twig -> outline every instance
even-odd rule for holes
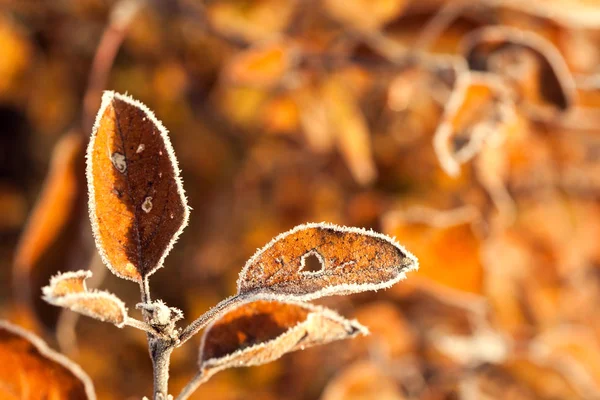
[[[210,374],[204,374],[203,371],[199,371],[184,388],[181,392],[177,397],[176,400],[186,400],[196,391],[199,386],[207,381],[212,375]]]
[[[222,301],[194,321],[186,328],[183,331],[179,336],[179,340],[177,347],[182,345],[194,335],[219,316],[228,308],[233,304],[243,300],[244,296],[235,295]]]
[[[426,51],[456,19],[459,16],[468,8],[472,6],[471,2],[463,0],[458,0],[446,3],[427,23],[418,36],[413,48],[416,51]]]
[[[90,71],[87,88],[83,100],[82,131],[85,135],[93,125],[94,115],[98,105],[97,102],[101,96],[101,92],[106,86],[108,76],[120,47],[125,37],[127,31],[136,14],[141,8],[145,0],[122,0],[113,7],[108,24],[104,31],[96,50]]]

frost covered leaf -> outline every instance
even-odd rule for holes
[[[23,329],[4,321],[0,321],[0,398],[7,400],[19,400],[28,399],[95,400],[96,396],[92,382],[85,372],[77,365],[62,355],[52,350],[39,338]]]
[[[127,317],[127,311],[124,303],[117,297],[109,292],[101,291],[88,291],[84,281],[92,276],[91,271],[81,271],[62,273],[52,278],[49,285],[43,288],[43,295],[44,300],[51,304],[61,307],[67,308],[84,315],[106,322],[112,323],[119,327],[123,327]]]
[[[460,172],[460,165],[472,159],[486,144],[496,145],[504,139],[504,133],[516,123],[516,114],[514,104],[510,91],[502,81],[489,74],[468,73],[459,77],[457,84],[445,108],[442,120],[435,133],[434,140],[434,148],[439,161],[445,172],[452,176],[457,176]]]
[[[516,86],[520,95],[526,103],[544,107],[551,107],[560,112],[568,109],[573,103],[576,92],[574,80],[564,59],[557,48],[549,41],[535,33],[504,26],[492,26],[475,30],[465,37],[462,44],[462,52],[473,70],[494,72],[506,78]]]
[[[301,300],[307,300],[329,295],[339,295],[386,288],[403,279],[406,272],[417,269],[418,261],[414,256],[392,239],[384,235],[357,228],[343,227],[325,223],[312,223],[298,226],[289,231],[278,236],[249,259],[241,273],[237,285],[239,294],[260,293],[283,295]],[[305,270],[305,262],[310,257],[316,257],[321,265],[321,269],[316,271]]]
[[[187,223],[189,213],[176,159],[166,130],[162,124],[147,107],[130,97],[112,92],[105,92],[88,148],[87,159],[87,170],[90,216],[97,246],[105,264],[118,276],[139,282],[160,268],[166,256]]]
[[[331,310],[321,307],[300,303],[259,300],[246,303],[242,303],[224,315],[207,328],[202,339],[199,362],[201,372],[205,378],[223,369],[235,367],[260,365],[273,361],[290,352],[335,341],[354,337],[360,334],[366,335],[369,331],[356,321],[347,320]]]

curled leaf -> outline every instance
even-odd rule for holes
[[[387,288],[404,278],[406,273],[418,268],[418,261],[414,256],[391,238],[379,233],[358,228],[343,227],[325,223],[309,223],[295,228],[274,238],[271,242],[261,249],[250,258],[241,272],[237,283],[238,294],[259,293],[282,295],[301,300],[307,300],[329,295],[338,295]],[[317,257],[322,269],[315,271],[304,270],[308,257]]]
[[[335,341],[354,337],[359,334],[366,335],[369,331],[356,321],[347,320],[331,310],[307,304],[262,300],[239,304],[235,309],[228,312],[208,327],[203,336],[199,360],[201,373],[206,377],[226,368],[261,365],[273,361],[290,352]]]
[[[87,152],[87,174],[89,194],[89,211],[96,243],[104,263],[119,277],[140,282],[160,268],[165,258],[187,223],[189,212],[175,155],[166,130],[162,124],[146,106],[130,97],[109,91],[104,94]]]
[[[572,106],[576,92],[574,80],[563,57],[555,46],[549,41],[535,33],[504,26],[495,26],[478,29],[472,32],[465,37],[462,44],[462,52],[473,70],[495,72],[510,80],[518,89],[520,96],[530,105],[550,106],[559,111],[564,111]]]
[[[451,176],[457,176],[460,171],[460,165],[468,161],[481,151],[485,144],[498,145],[504,138],[505,131],[513,126],[516,120],[516,113],[511,93],[502,80],[488,74],[468,73],[459,77],[457,84],[445,108],[443,118],[434,136],[434,148],[439,161],[445,172]]]
[[[0,321],[0,397],[5,400],[46,399],[81,400],[85,399],[92,400],[96,399],[94,387],[89,377],[79,366],[60,354],[52,350],[39,338],[21,328],[4,321]]]
[[[52,278],[49,285],[43,288],[43,295],[44,300],[51,304],[61,307],[67,308],[79,313],[105,322],[109,322],[114,324],[118,327],[123,327],[127,318],[127,311],[124,303],[117,297],[109,292],[101,291],[88,291],[84,281],[92,276],[91,272],[81,270],[74,272],[68,272],[57,275]]]

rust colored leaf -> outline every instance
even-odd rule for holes
[[[497,73],[510,80],[518,89],[519,94],[525,102],[533,105],[550,106],[559,111],[564,111],[572,106],[576,93],[574,80],[563,57],[555,46],[549,41],[535,33],[504,26],[495,26],[478,29],[466,36],[462,44],[462,51],[472,69],[482,71],[489,71]]]
[[[0,398],[7,400],[95,400],[96,396],[92,382],[85,372],[77,365],[62,355],[52,350],[39,338],[21,328],[4,321],[0,321]]]
[[[44,182],[44,186],[20,239],[19,244],[15,252],[13,271],[17,293],[21,295],[26,303],[33,303],[39,318],[51,326],[54,313],[46,309],[47,304],[40,300],[39,290],[59,268],[71,269],[73,264],[87,263],[92,249],[82,231],[87,225],[84,208],[85,187],[84,178],[84,146],[80,132],[71,132],[64,135],[57,143],[53,150],[48,174]]]
[[[301,300],[307,300],[329,295],[338,295],[387,288],[404,278],[406,273],[418,269],[418,261],[413,255],[392,239],[384,235],[363,229],[344,227],[323,223],[312,223],[298,226],[289,231],[278,236],[249,259],[241,273],[237,283],[239,294],[262,293],[282,295]],[[315,257],[321,262],[321,271],[304,271],[305,262],[308,257]]]
[[[460,165],[468,161],[481,151],[484,145],[496,145],[503,140],[505,131],[513,126],[516,120],[516,113],[510,92],[502,81],[489,74],[468,73],[459,77],[457,84],[445,108],[442,121],[435,133],[434,140],[435,152],[442,167],[449,176],[457,176],[460,172]]]
[[[227,368],[260,365],[273,361],[290,352],[339,340],[355,337],[359,334],[366,335],[369,331],[356,321],[349,321],[331,310],[303,303],[292,303],[267,300],[260,300],[242,304],[227,313],[207,328],[203,337],[200,352],[200,368],[205,377]]]
[[[127,318],[127,310],[124,303],[117,296],[105,291],[89,291],[86,286],[85,280],[91,277],[92,273],[88,271],[79,270],[81,271],[62,273],[52,278],[49,285],[43,288],[43,295],[44,300],[51,304],[61,307],[67,308],[79,313],[99,320],[105,322],[109,322],[114,324],[118,327],[123,327]]]
[[[146,106],[130,97],[112,92],[105,92],[88,148],[87,159],[87,173],[89,193],[89,212],[96,243],[104,263],[118,276],[140,282],[162,266],[163,261],[184,228],[187,224],[189,213],[176,159],[166,130],[162,124]]]

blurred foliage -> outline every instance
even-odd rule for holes
[[[246,259],[278,233],[310,220],[372,228],[394,236],[420,259],[422,269],[394,288],[374,294],[328,299],[324,302],[371,328],[372,336],[287,355],[273,364],[224,372],[202,386],[193,398],[206,399],[592,399],[600,397],[600,255],[597,239],[600,235],[600,3],[594,0],[476,1],[341,0],[79,1],[0,0],[0,316],[28,327],[69,353],[91,376],[101,399],[132,399],[151,392],[151,368],[143,333],[82,319],[78,321],[38,301],[41,287],[58,271],[105,268],[97,263],[87,216],[81,139],[86,143],[103,88],[127,92],[147,104],[171,131],[192,211],[190,223],[165,268],[153,275],[154,295],[183,310],[190,321],[233,291],[237,274]],[[173,358],[172,391],[176,394],[196,371],[198,339]],[[139,301],[136,285],[106,275],[104,285],[132,305]],[[484,30],[495,25],[512,29]]]

